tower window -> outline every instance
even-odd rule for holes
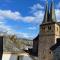
[[[45,27],[42,27],[42,31],[45,32]]]
[[[48,26],[48,30],[51,30],[51,26]]]

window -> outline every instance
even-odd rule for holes
[[[58,28],[57,26],[57,30],[58,32]]]
[[[45,27],[42,27],[42,31],[45,32]]]
[[[48,26],[48,30],[51,30],[51,26]]]
[[[17,60],[23,60],[23,56],[19,56],[18,55]]]

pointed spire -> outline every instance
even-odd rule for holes
[[[49,19],[49,10],[48,5],[48,1],[46,0],[46,6],[45,11],[44,18],[42,23],[46,23]]]
[[[50,21],[52,22],[56,22],[56,17],[55,13],[54,4],[53,0],[51,2],[50,13]]]

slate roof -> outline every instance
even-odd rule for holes
[[[53,52],[58,46],[59,48],[60,45],[60,38],[58,38],[57,41],[57,43],[50,48]]]
[[[53,45],[50,49],[53,51],[58,47],[60,46],[60,43],[56,43],[58,44]]]
[[[46,0],[46,7],[44,17],[42,24],[46,23],[49,22],[47,23],[52,22],[50,23],[55,22],[57,22],[55,13],[54,4],[53,0],[51,1],[51,5],[49,9],[48,2]]]

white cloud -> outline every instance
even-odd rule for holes
[[[10,10],[0,10],[0,17],[3,19],[8,18],[16,20],[20,19],[21,14],[18,12],[13,12]]]
[[[17,11],[13,12],[10,10],[1,10],[0,8],[0,20],[5,20],[9,19],[17,21],[21,21],[28,22],[28,23],[35,22],[36,21],[37,23],[40,19],[41,20],[42,17],[43,19],[43,12],[42,11],[38,11],[38,10],[35,12],[33,12],[33,16],[23,16],[18,12]]]
[[[56,6],[56,8],[60,8],[60,1]]]
[[[25,17],[21,16],[21,14],[20,13],[16,11],[17,12],[13,12],[10,10],[1,10],[0,8],[0,20],[5,20],[9,19],[17,21],[20,21],[31,22],[33,21],[35,17],[31,16],[23,16]]]
[[[27,38],[27,39],[31,38],[32,40],[33,37],[27,33],[23,32],[19,32],[13,29],[12,26],[5,25],[5,23],[4,22],[0,22],[0,33],[3,32],[5,32],[5,34],[10,35],[14,35],[15,33],[15,35],[20,37],[21,38]],[[33,26],[34,30],[35,28]],[[28,28],[31,29],[32,29],[32,28]]]
[[[39,23],[40,25],[41,20],[42,22],[44,12],[40,10],[39,9],[43,8],[41,9],[45,8],[43,7],[39,4],[37,4],[33,6],[32,9],[34,10],[35,9],[37,11],[34,11],[32,16],[22,16],[22,14],[20,12],[16,11],[14,12],[10,10],[1,10],[0,8],[0,31],[8,32],[6,33],[9,34],[14,34],[18,35],[22,37],[28,38],[32,38],[34,37],[28,34],[29,33],[19,32],[15,31],[12,27],[13,26],[6,25],[4,21],[9,19],[17,21],[22,21],[30,23],[32,22],[35,23]],[[35,27],[30,27],[26,29],[32,30],[35,30],[37,28]]]
[[[38,23],[40,25],[41,22],[42,22],[44,16],[44,11],[43,10],[40,10],[40,8],[43,8],[40,6],[40,4],[37,4],[37,6],[35,5],[32,7],[32,10],[37,10],[32,13],[33,14],[32,16],[22,16],[22,14],[19,12],[18,11],[13,12],[13,11],[10,10],[2,10],[0,9],[0,30],[2,30],[2,31],[6,31],[8,34],[16,34],[16,35],[19,35],[20,37],[30,38],[30,37],[33,38],[33,36],[30,35],[28,33],[24,33],[24,32],[17,32],[10,26],[5,25],[5,23],[3,22],[3,20],[6,20],[6,18],[11,19],[16,21],[24,21],[24,22],[27,22],[30,23],[33,22],[33,23]],[[56,16],[58,21],[60,21],[60,10],[58,9],[55,10]],[[29,28],[26,28],[30,30],[35,30],[36,29],[36,27],[29,27]],[[38,10],[37,8],[39,8]],[[37,7],[37,6],[39,6]]]
[[[0,31],[8,33],[8,34],[11,33],[11,34],[15,32],[14,31],[11,27],[12,26],[8,26],[4,24],[1,24],[0,27]]]
[[[57,21],[60,21],[60,9],[55,9],[55,10]]]
[[[40,10],[41,11],[34,12],[33,14],[35,17],[36,22],[40,24],[42,21],[44,17],[43,18],[44,14],[44,11]]]
[[[32,37],[30,38],[33,38],[33,36],[30,36],[28,33],[20,32],[19,33],[17,32],[13,29],[12,28],[11,26],[4,25],[6,24],[2,21],[5,20],[7,19],[5,18],[11,19],[17,21],[22,21],[26,22],[31,23],[31,22],[40,24],[42,22],[44,15],[44,11],[39,9],[43,8],[45,7],[43,7],[39,4],[35,4],[37,5],[33,5],[31,9],[34,10],[32,14],[34,15],[32,16],[22,16],[22,14],[20,12],[16,11],[14,12],[10,10],[1,10],[0,8],[0,29],[3,31],[5,31],[9,34],[16,34],[22,37],[28,38]],[[58,9],[55,10],[56,16],[58,21],[60,21],[60,10]],[[35,27],[30,27],[27,29],[34,30],[37,28]]]
[[[4,24],[1,24],[0,27],[0,32],[4,32],[9,35],[14,35],[14,34],[22,38],[29,38],[30,36],[29,37],[28,33],[21,32],[17,32],[13,29],[12,28],[11,26],[8,26]]]
[[[30,6],[31,10],[32,15],[33,13],[34,18],[33,22],[34,20],[34,23],[36,23],[40,24],[41,23],[43,19],[44,13],[43,8],[44,10],[44,6],[43,6],[38,3],[36,4],[34,4],[31,8]]]
[[[5,23],[4,21],[0,21],[0,25],[2,24],[6,24]]]
[[[28,33],[23,32],[19,32],[15,34],[20,38],[21,37],[22,38],[33,39],[34,37],[33,36],[28,34]]]
[[[28,22],[30,22],[34,21],[35,17],[31,16],[25,16],[27,17],[23,17],[22,20]]]
[[[38,3],[36,4],[31,7],[30,7],[33,13],[34,12],[38,10],[43,9],[44,9],[44,7]]]
[[[38,29],[34,26],[35,27],[28,27],[27,29],[31,30],[35,30]]]

